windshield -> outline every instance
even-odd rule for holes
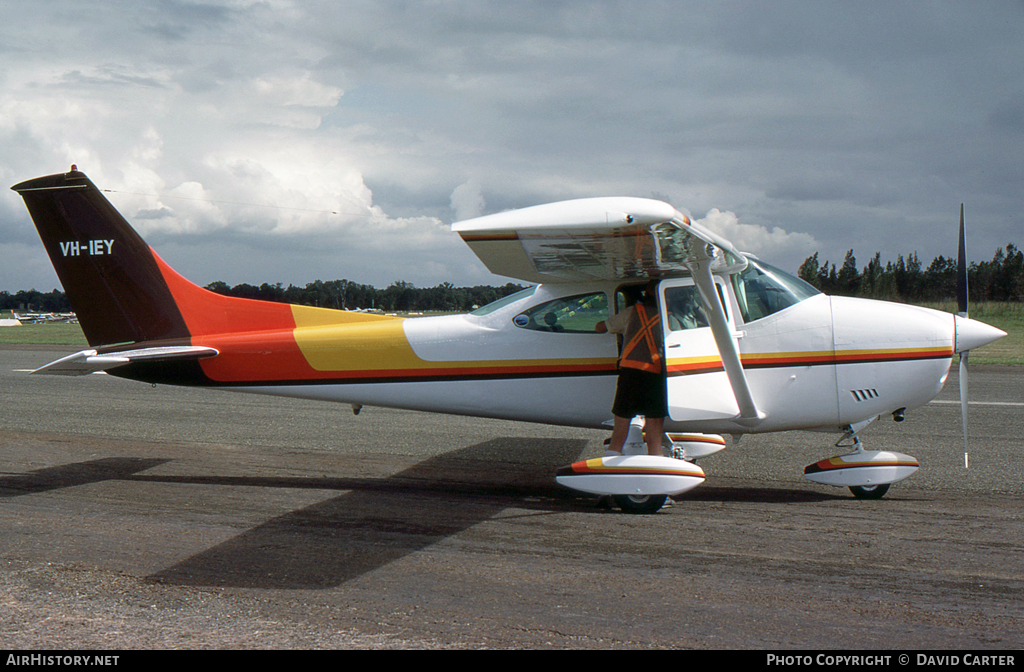
[[[533,295],[537,288],[535,285],[509,295],[485,305],[475,310],[471,311],[470,315],[481,316],[489,314],[515,302]]]
[[[744,322],[750,322],[771,315],[797,303],[820,293],[817,289],[800,279],[761,261],[750,259],[748,266],[743,272],[732,276],[732,280],[738,305]]]

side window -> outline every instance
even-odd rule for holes
[[[537,305],[515,316],[512,321],[517,327],[534,330],[561,333],[595,333],[595,324],[608,318],[608,300],[603,292],[560,298]]]
[[[668,328],[672,331],[709,327],[710,323],[700,298],[699,291],[694,284],[665,288],[665,312]],[[722,285],[717,282],[715,284],[722,307],[728,320],[729,310]]]
[[[675,331],[705,327],[710,325],[701,303],[697,288],[692,285],[667,288],[665,294],[667,323],[670,330]]]

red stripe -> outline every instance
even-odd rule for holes
[[[953,348],[937,348],[908,352],[876,352],[841,354],[778,356],[762,353],[741,355],[741,364],[748,369],[802,366],[833,365],[845,364],[922,360],[947,358],[953,355]],[[669,375],[690,375],[724,370],[720,358],[715,360],[668,365]]]

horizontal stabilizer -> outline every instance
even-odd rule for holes
[[[74,376],[86,375],[134,363],[192,360],[216,356],[220,353],[214,348],[199,346],[157,346],[100,353],[95,349],[84,350],[62,358],[30,372],[34,374]]]

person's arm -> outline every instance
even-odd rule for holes
[[[619,334],[623,333],[628,322],[631,311],[635,310],[631,305],[629,308],[609,317],[608,319],[595,325],[595,330],[598,333],[612,333]]]

